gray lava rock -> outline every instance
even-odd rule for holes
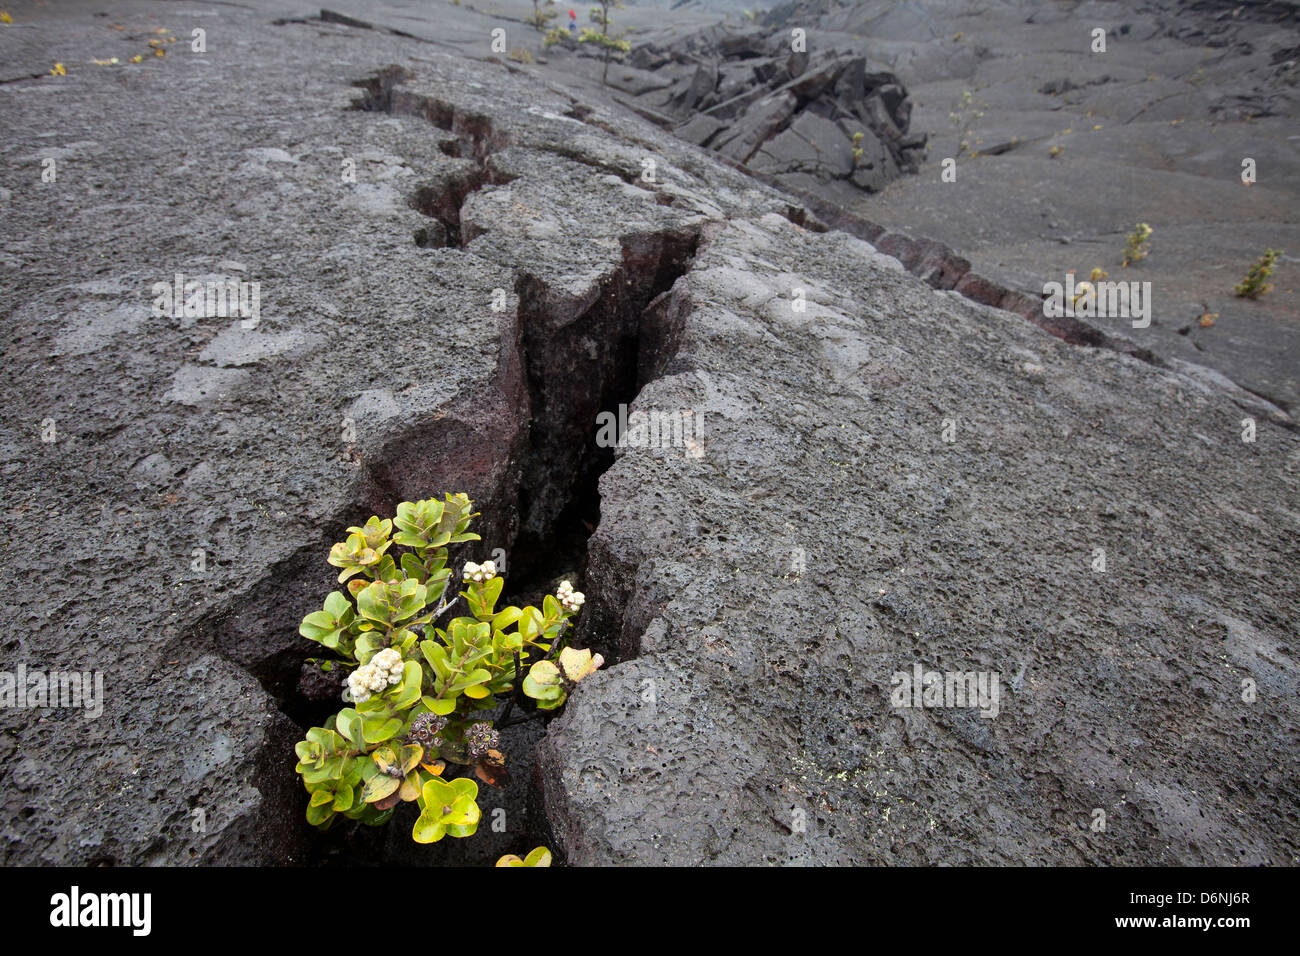
[[[643,45],[633,62],[659,64],[658,72],[678,77],[670,95],[654,94],[644,97],[647,103],[678,116],[676,129],[685,140],[714,149],[769,176],[772,182],[810,189],[833,180],[867,191],[878,191],[899,175],[916,171],[926,138],[909,134],[911,104],[898,78],[889,71],[868,71],[866,57],[823,49],[791,53],[786,33],[716,26],[681,38],[667,46]],[[834,121],[853,122],[870,140],[871,152],[860,171],[842,161],[844,132]],[[730,127],[722,132],[697,119],[701,114]],[[828,137],[808,139],[809,132]]]
[[[957,254],[774,189],[605,104],[579,104],[528,76],[344,21],[267,23],[262,14],[222,8],[221,47],[204,60],[172,55],[128,71],[46,75],[50,45],[96,51],[104,26],[90,17],[29,25],[0,90],[12,191],[1,226],[3,369],[13,387],[0,411],[4,565],[16,583],[3,606],[3,669],[83,670],[104,676],[103,713],[93,719],[68,707],[0,707],[0,862],[89,864],[485,862],[541,837],[572,863],[1296,863],[1297,784],[1289,756],[1300,720],[1293,640],[1300,614],[1295,550],[1300,436],[1287,416],[1204,369],[1145,358],[1094,329],[1038,329],[1031,301],[971,270]],[[297,636],[298,623],[338,583],[323,556],[346,527],[407,499],[463,489],[476,499],[484,541],[456,561],[529,543],[543,558],[598,475],[600,515],[582,577],[588,601],[574,642],[608,655],[552,723],[521,725],[504,741],[515,782],[485,794],[484,830],[476,839],[416,847],[403,830],[307,832],[292,748],[329,687],[301,670],[321,649]],[[232,264],[261,289],[262,317],[251,339],[237,317],[154,315],[154,284]],[[895,684],[917,668],[998,676],[996,708],[901,706]],[[704,423],[689,435],[608,453],[594,442],[594,413],[623,404]],[[39,183],[44,149],[67,150],[57,185]],[[878,24],[903,37],[925,26],[899,14]],[[816,110],[803,114],[842,127],[843,115]],[[959,290],[1020,311],[980,306]],[[417,240],[437,222],[442,243]]]

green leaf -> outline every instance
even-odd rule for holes
[[[453,805],[462,794],[453,784],[438,778],[432,778],[423,785],[421,796],[422,807],[435,809],[440,817],[442,812],[442,807]],[[477,792],[477,785],[475,784],[475,796]]]
[[[478,784],[474,780],[466,778],[457,778],[449,784],[456,794],[456,799],[466,797],[472,801],[476,799],[478,794]]]
[[[450,676],[451,670],[447,657],[446,648],[440,643],[430,640],[423,640],[420,645],[421,652],[437,675],[444,680]]]
[[[383,647],[383,637],[377,632],[372,630],[363,634],[356,640],[354,653],[359,663],[365,664]]]
[[[382,773],[378,773],[365,784],[361,795],[362,803],[375,803],[390,796],[397,791],[401,784],[401,779]]]
[[[552,662],[543,660],[533,664],[525,678],[523,684],[524,692],[531,697],[539,698],[545,695],[551,696],[550,691],[558,687],[561,682],[560,674],[557,666]]]
[[[448,689],[448,693],[455,693],[465,691],[475,685],[481,684],[491,679],[491,675],[486,669],[475,669],[459,681],[451,685]]]
[[[345,812],[351,809],[355,801],[355,792],[353,786],[346,784],[341,784],[339,788],[335,791],[333,806],[334,811],[340,813]]]
[[[343,593],[339,591],[333,591],[327,597],[324,603],[324,610],[330,614],[336,619],[342,619],[344,615],[352,612],[353,610],[351,603]]]
[[[546,846],[540,846],[532,850],[524,859],[522,864],[526,867],[550,867],[552,860],[552,853]]]
[[[403,722],[399,719],[394,717],[386,718],[382,715],[363,718],[363,738],[368,743],[379,743],[389,740],[401,729]]]
[[[402,747],[400,756],[401,762],[401,771],[404,776],[408,775],[420,762],[423,756],[423,747],[418,744],[410,744]]]
[[[409,660],[404,663],[404,670],[403,681],[393,702],[393,707],[398,710],[405,710],[414,705],[421,698],[424,673],[421,666],[418,662]]]
[[[504,579],[499,575],[482,584],[480,606],[479,612],[475,616],[481,619],[493,617],[495,611],[495,606],[501,595],[504,585]]]
[[[422,700],[431,712],[439,716],[446,716],[452,713],[456,707],[456,700],[453,698],[438,698],[436,699],[425,696]]]
[[[321,827],[328,823],[334,815],[332,804],[309,806],[306,812],[307,821],[314,826]]]
[[[389,747],[379,747],[370,755],[373,761],[381,773],[392,775],[393,770],[396,768],[398,760],[397,754]]]
[[[521,609],[515,606],[510,606],[496,613],[491,620],[491,625],[494,630],[504,630],[519,620],[523,613]]]
[[[443,822],[450,826],[465,826],[479,822],[481,813],[477,805],[472,799],[462,798],[453,805],[450,812],[443,818]]]
[[[560,652],[558,659],[559,666],[565,678],[570,682],[578,682],[596,671],[603,663],[603,658],[599,655],[593,655],[589,649],[579,650],[571,648],[567,648]]]
[[[441,808],[439,807],[435,812],[427,810],[421,813],[413,827],[412,837],[415,842],[423,844],[435,843],[441,840],[446,833],[446,826],[440,822]]]
[[[376,575],[377,579],[387,582],[391,582],[397,579],[397,566],[393,559],[390,555],[384,555],[376,570]]]
[[[342,775],[342,757],[331,757],[324,760],[317,766],[306,769],[301,773],[305,784],[315,784],[337,779]]]
[[[362,717],[354,708],[345,708],[336,715],[336,730],[357,749],[364,749],[364,737],[362,731]]]
[[[394,610],[391,603],[390,586],[382,581],[374,581],[357,594],[357,605],[358,613],[367,620],[382,624],[391,623]]]
[[[542,630],[543,620],[541,613],[534,607],[529,606],[523,609],[518,629],[525,641],[530,641],[537,637]]]

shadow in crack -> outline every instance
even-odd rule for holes
[[[216,652],[255,676],[283,714],[302,730],[321,724],[341,707],[341,670],[323,671],[308,661],[328,656],[322,647],[298,636],[298,624],[338,587],[335,570],[326,563],[329,546],[371,515],[390,516],[399,502],[464,490],[474,499],[481,515],[474,525],[484,540],[460,546],[449,556],[452,568],[504,551],[505,602],[537,604],[566,577],[579,589],[589,577],[588,539],[600,521],[598,479],[614,461],[614,449],[596,443],[598,414],[630,404],[644,385],[670,367],[685,316],[664,306],[676,281],[689,270],[701,238],[697,228],[679,228],[624,236],[620,258],[592,288],[575,293],[554,288],[541,276],[522,271],[517,278],[518,309],[505,317],[497,373],[491,387],[406,422],[365,459],[346,506],[330,517],[317,540],[304,543],[166,649],[166,660]],[[501,734],[511,776],[504,788],[481,787],[482,822],[475,837],[427,846],[412,842],[413,806],[406,806],[383,828],[342,821],[323,834],[305,826],[306,794],[294,773],[292,745],[269,739],[258,761],[260,778],[276,796],[249,839],[301,847],[292,860],[316,865],[367,864],[482,865],[548,841],[533,753],[550,717],[522,704]],[[359,84],[366,92],[361,109],[411,111],[456,134],[457,150],[479,165],[501,141],[487,118],[392,89],[403,73],[386,71]],[[602,650],[610,664],[634,655],[636,644],[622,638],[629,628],[616,595],[589,601],[570,642]]]

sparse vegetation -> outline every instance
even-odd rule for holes
[[[600,26],[600,30],[588,27],[582,30],[578,39],[578,43],[593,43],[601,47],[603,60],[602,83],[606,83],[610,60],[616,52],[621,56],[631,50],[631,43],[622,38],[626,33],[611,37],[608,30],[612,22],[608,12],[612,8],[625,9],[623,0],[597,0],[598,6],[590,9],[589,18]]]
[[[1252,266],[1246,277],[1235,288],[1235,293],[1238,297],[1247,298],[1254,300],[1268,293],[1272,288],[1272,284],[1267,282],[1273,272],[1273,268],[1277,260],[1282,254],[1282,250],[1268,249]]]
[[[973,156],[978,156],[977,147],[982,144],[982,140],[974,130],[975,123],[983,117],[985,104],[981,101],[976,101],[971,91],[964,91],[956,109],[949,114],[950,121],[957,128],[960,136],[958,154],[969,153]]]
[[[1152,228],[1146,223],[1138,223],[1132,233],[1128,234],[1126,247],[1122,263],[1124,267],[1137,263],[1148,256],[1150,251],[1148,246],[1148,242],[1153,232]]]
[[[540,4],[540,0],[533,0],[533,15],[526,21],[533,25],[538,32],[545,32],[549,23],[557,17],[557,11],[543,8]],[[553,0],[548,0],[545,6],[554,6]]]

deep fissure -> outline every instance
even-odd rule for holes
[[[360,111],[410,115],[424,119],[436,128],[453,134],[453,138],[441,141],[437,147],[445,155],[460,162],[456,167],[439,172],[432,180],[421,184],[408,199],[410,207],[432,220],[429,225],[416,230],[413,235],[414,244],[423,248],[462,248],[478,235],[465,229],[461,216],[462,207],[470,195],[490,185],[506,185],[514,178],[494,167],[490,161],[491,154],[507,145],[506,138],[485,115],[461,110],[441,100],[405,91],[399,87],[414,75],[401,67],[390,66],[365,80],[354,82],[364,93],[354,100],[352,108]]]
[[[596,446],[598,414],[628,404],[667,364],[676,339],[644,326],[643,319],[689,268],[700,238],[694,229],[628,237],[624,242],[622,263],[601,284],[595,302],[580,311],[553,297],[553,290],[539,278],[525,274],[518,279],[517,340],[520,360],[526,372],[529,432],[516,499],[520,529],[504,560],[506,585],[502,603],[539,603],[562,577],[581,583],[587,572],[587,541],[599,523],[598,477],[614,462],[614,449]],[[499,796],[503,804],[523,808],[524,822],[506,847],[478,843],[484,830],[465,841],[445,841],[431,852],[409,841],[412,807],[406,807],[382,829],[349,824],[339,839],[324,834],[313,839],[312,861],[320,865],[407,862],[486,864],[504,852],[524,852],[541,843],[552,845],[548,822],[538,803],[533,752],[550,717],[519,701],[511,723],[500,727],[512,777]],[[596,647],[608,656],[609,666],[626,657],[616,636],[623,626],[620,618],[609,635],[600,635],[582,619],[569,644]],[[492,796],[480,791],[486,820]],[[494,542],[484,540],[480,549],[490,551]]]
[[[367,462],[351,504],[332,517],[317,540],[303,545],[167,650],[167,657],[191,656],[209,648],[244,669],[273,697],[280,712],[301,731],[320,724],[342,706],[339,681],[304,664],[330,655],[297,635],[298,624],[338,583],[323,556],[348,524],[361,524],[371,514],[390,514],[397,501],[467,489],[476,501],[483,541],[452,551],[450,566],[487,558],[497,546],[506,549],[504,603],[538,603],[565,577],[581,588],[588,574],[588,541],[600,521],[598,478],[614,462],[614,451],[595,442],[599,414],[632,403],[645,384],[662,373],[675,352],[677,335],[665,333],[662,321],[646,322],[693,261],[701,235],[695,227],[626,235],[620,262],[586,295],[574,300],[527,271],[517,273],[512,355],[502,356],[501,395],[526,433],[522,442],[495,434],[490,441],[450,415],[429,415],[389,441]],[[291,745],[278,730],[257,757],[257,780],[275,807],[291,806],[287,820],[268,814],[257,837],[300,847],[303,861],[314,865],[391,863],[490,864],[503,852],[524,852],[547,840],[549,823],[539,808],[534,749],[546,731],[544,719],[512,720],[501,734],[513,778],[496,797],[513,814],[506,839],[486,839],[493,796],[483,787],[484,820],[475,838],[442,841],[432,850],[410,841],[409,805],[383,828],[347,823],[324,834],[309,828],[302,817],[306,796],[293,774]],[[624,622],[616,600],[605,599],[602,615],[583,614],[569,644],[605,653],[608,666],[635,655],[620,638]],[[472,154],[484,156],[500,140],[485,117],[476,119],[456,141]],[[456,474],[468,447],[487,443],[492,468],[479,468],[478,486]],[[371,108],[393,108],[391,84],[373,78],[365,84]],[[450,107],[437,103],[429,108],[444,121]],[[524,378],[523,389],[509,388],[512,373]],[[525,703],[515,717],[527,717],[531,707]]]

